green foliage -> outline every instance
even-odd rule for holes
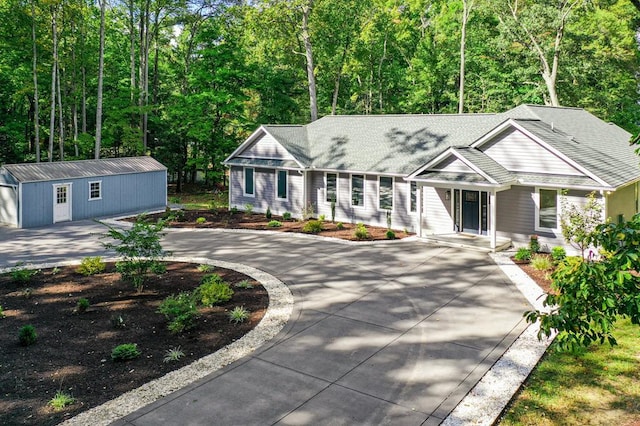
[[[250,289],[254,287],[253,286],[249,280],[245,279],[235,284],[235,287],[246,289]]]
[[[160,239],[164,234],[160,231],[164,228],[165,222],[161,220],[156,223],[148,223],[142,215],[137,218],[130,229],[121,229],[106,225],[110,229],[103,237],[111,237],[116,242],[103,243],[104,247],[108,249],[113,249],[123,259],[116,265],[117,269],[121,274],[124,280],[132,282],[138,292],[142,292],[145,280],[148,273],[161,256],[166,255],[160,243]]]
[[[336,208],[336,202],[335,198],[332,197],[330,205],[331,217],[331,222],[333,223],[335,222]]]
[[[203,224],[207,222],[206,218],[202,217],[198,217],[196,220],[196,223],[199,224]]]
[[[267,226],[270,227],[277,228],[282,226],[282,223],[280,221],[274,220],[272,220],[268,222]]]
[[[362,240],[370,238],[370,236],[366,227],[363,223],[357,223],[356,228],[354,232],[354,235],[358,240]]]
[[[207,264],[200,264],[197,268],[198,271],[201,272],[206,273],[210,271],[211,270],[211,266]]]
[[[163,362],[165,363],[174,362],[180,360],[185,355],[180,346],[173,348],[171,348],[165,351],[165,354],[163,358]]]
[[[86,312],[90,305],[90,303],[88,299],[84,298],[80,298],[77,303],[76,306],[77,312],[82,314]]]
[[[303,221],[307,221],[313,217],[315,213],[315,209],[313,203],[309,202],[307,205],[302,208],[301,213],[301,217]]]
[[[537,235],[530,235],[529,249],[532,254],[535,254],[540,252],[540,246],[539,242],[538,237]]]
[[[247,215],[251,215],[253,212],[254,207],[253,204],[249,203],[247,203],[246,205],[245,203],[244,209]]]
[[[320,220],[308,220],[303,226],[302,231],[306,233],[316,234],[321,232],[323,229],[323,224]]]
[[[167,269],[166,263],[162,262],[154,262],[150,264],[149,269],[150,272],[156,275],[161,275],[166,273]]]
[[[535,254],[531,256],[530,265],[535,269],[541,271],[547,271],[553,268],[553,263],[550,257],[546,255],[542,254]]]
[[[69,394],[61,391],[57,391],[55,395],[47,404],[52,407],[55,411],[59,411],[70,405],[71,405],[75,402],[75,398],[74,398]]]
[[[343,230],[344,228],[344,224],[342,222],[338,222],[336,225],[336,228],[339,230]]]
[[[515,261],[529,261],[531,258],[531,251],[529,248],[525,247],[519,247],[514,257]]]
[[[205,306],[211,306],[229,301],[232,297],[234,293],[229,284],[223,281],[221,277],[216,274],[206,276],[202,279],[201,283],[195,292],[195,297],[198,302]]]
[[[554,263],[556,264],[562,261],[566,258],[566,251],[563,247],[559,246],[556,246],[552,248],[551,252],[551,256],[553,260]]]
[[[386,238],[390,240],[392,240],[396,238],[396,235],[394,231],[389,229],[389,230],[386,231]]]
[[[266,219],[269,220],[272,218],[272,213],[269,207],[268,206],[265,214]]]
[[[283,214],[283,220],[287,221],[291,220],[291,214],[290,212],[286,212],[284,213]]]
[[[29,346],[36,343],[38,337],[34,326],[29,324],[21,327],[19,331],[19,335],[18,337],[19,343],[23,346]]]
[[[562,212],[560,217],[562,233],[566,241],[578,249],[584,258],[585,252],[589,246],[594,245],[597,238],[596,231],[597,226],[603,222],[603,206],[601,200],[597,199],[595,191],[587,195],[587,200],[584,205],[580,206],[570,202],[565,195],[561,200]]]
[[[104,272],[106,267],[106,263],[101,260],[103,259],[99,256],[94,257],[86,257],[82,259],[81,264],[77,267],[77,272],[85,276],[88,276],[98,274]]]
[[[111,353],[111,359],[114,361],[125,361],[134,359],[140,356],[141,352],[135,343],[127,343],[116,346]]]
[[[165,212],[163,216],[163,220],[167,222],[183,222],[185,219],[185,214],[183,210],[178,209],[172,210],[168,207],[167,207]]]
[[[178,197],[174,196],[169,198],[169,202],[173,204],[179,204],[181,203],[181,199]]]
[[[249,311],[245,308],[242,306],[238,306],[231,310],[228,315],[230,320],[230,321],[236,323],[236,324],[241,323],[245,321],[249,318]]]
[[[200,315],[197,308],[196,299],[194,295],[188,292],[182,292],[177,295],[172,295],[165,298],[158,308],[158,312],[164,315],[168,322],[168,329],[173,333],[180,333],[186,331],[195,327],[196,322]]]
[[[326,218],[327,217],[323,214],[322,214],[318,216],[318,220],[322,222],[324,222]]]
[[[2,319],[6,317],[6,315],[2,306],[1,304],[0,307],[0,319]]]
[[[20,262],[11,269],[10,274],[14,282],[21,285],[25,285],[30,283],[32,278],[41,271],[34,269],[30,269],[24,266],[24,263]]]

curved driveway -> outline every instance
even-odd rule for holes
[[[530,305],[486,254],[454,248],[439,247],[415,240],[368,245],[350,245],[289,235],[266,235],[205,230],[171,230],[165,238],[165,248],[180,256],[196,256],[246,264],[273,274],[288,285],[295,298],[294,311],[289,322],[277,337],[249,356],[116,422],[122,425],[189,425],[392,424],[424,425],[439,424],[527,326],[521,315]],[[95,233],[104,232],[104,228],[91,222],[77,222],[32,230],[0,229],[0,266],[9,266],[18,261],[40,262],[103,254]]]

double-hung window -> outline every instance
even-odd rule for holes
[[[101,195],[101,181],[90,181],[89,184],[89,200],[98,200],[102,198]]]
[[[379,192],[378,196],[379,202],[379,210],[393,210],[393,177],[379,176]]]
[[[333,201],[337,203],[338,199],[338,173],[326,173],[325,178],[325,202],[330,203]]]
[[[254,168],[244,168],[244,196],[255,197],[255,172]]]
[[[537,200],[536,218],[535,229],[543,231],[548,230],[555,230],[559,228],[558,223],[558,212],[559,208],[558,197],[558,190],[554,189],[546,189],[540,188],[536,190]]]
[[[360,207],[364,206],[364,181],[365,183],[364,175],[351,175],[351,205]]]
[[[278,170],[276,175],[277,177],[277,182],[276,186],[277,190],[277,194],[276,195],[278,199],[288,199],[288,172],[285,170]]]

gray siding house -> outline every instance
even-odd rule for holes
[[[241,209],[250,203],[257,213],[269,208],[276,214],[287,212],[298,218],[304,206],[311,205],[317,215],[330,216],[331,200],[336,202],[336,220],[386,226],[386,217],[390,214],[393,228],[411,230],[422,236],[456,234],[486,236],[492,248],[505,241],[526,244],[533,233],[547,246],[565,245],[559,228],[562,203],[585,203],[586,195],[594,191],[604,205],[606,218],[613,220],[630,219],[638,210],[640,171],[629,133],[578,108],[523,105],[499,114],[328,116],[307,125],[262,125],[224,161],[230,169],[229,206]]]
[[[84,219],[164,208],[167,201],[167,170],[164,166],[151,157],[131,157],[94,160],[19,164],[7,164],[0,167],[0,223],[20,228],[28,228],[47,225],[59,222]]]

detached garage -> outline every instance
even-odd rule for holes
[[[151,157],[138,157],[44,163],[8,164],[0,167],[0,223],[20,228],[28,228],[48,225],[58,222],[84,219],[164,208],[167,201],[167,168]]]

